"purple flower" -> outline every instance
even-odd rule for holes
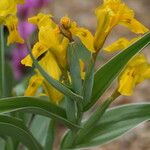
[[[23,39],[27,40],[31,34],[35,31],[35,26],[25,21],[23,21],[19,23],[19,31]]]
[[[12,53],[13,51],[12,60],[12,66],[14,71],[14,75],[16,79],[21,79],[22,75],[23,77],[25,67],[21,64],[21,60],[25,57],[27,53],[27,49],[25,45],[23,44],[18,44],[16,48],[14,49],[13,49]]]
[[[39,9],[45,6],[47,6],[48,2],[48,0],[26,0],[24,5],[18,5],[18,13],[20,17],[21,15],[21,18],[25,18],[28,17],[29,14],[32,14],[33,16],[33,11],[34,13],[35,9]]]

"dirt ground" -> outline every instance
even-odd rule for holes
[[[80,26],[84,26],[89,28],[90,30],[94,32],[95,31],[96,23],[96,18],[94,14],[94,9],[103,1],[101,0],[53,0],[50,5],[48,11],[53,14],[56,19],[58,19],[63,16],[66,15],[77,21]],[[125,135],[115,141],[100,147],[88,149],[89,150],[150,150],[150,123],[146,123],[139,126]],[[139,20],[149,28],[150,28],[150,19],[149,15],[150,5],[150,0],[124,0],[131,8],[135,10],[137,20],[138,19]],[[150,100],[150,80],[148,80],[138,86],[133,96],[129,97],[121,97],[115,104],[115,105],[119,105],[125,103],[148,101]],[[128,30],[122,27],[118,26],[112,31],[106,42],[106,45],[114,41],[120,37],[124,36],[130,38],[136,36]],[[145,52],[150,61],[150,53],[149,51],[150,47],[143,51]],[[108,60],[111,56],[110,54],[103,54],[104,60]],[[113,88],[112,88],[104,95],[108,95],[111,92]]]

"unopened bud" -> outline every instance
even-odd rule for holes
[[[61,26],[63,26],[64,29],[69,29],[71,26],[71,21],[69,17],[67,16],[65,16],[61,18],[60,22]]]

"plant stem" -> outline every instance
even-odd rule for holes
[[[1,42],[0,40],[1,45],[0,56],[1,54],[0,58],[1,56],[0,61],[1,61],[0,64],[0,71],[1,69],[0,74],[0,80],[1,86],[0,84],[1,88],[0,86],[1,93],[1,97],[5,97],[5,92],[6,94],[5,89],[5,84],[6,86],[5,81],[5,54],[4,39],[4,26],[1,26],[0,29],[0,35],[1,39],[0,37]]]
[[[84,136],[85,138],[88,132],[89,134],[89,132],[97,122],[98,121],[99,121],[107,109],[114,100],[119,96],[121,95],[119,93],[115,91],[113,94],[113,95],[103,102],[101,106],[99,107],[98,108],[89,118],[84,124],[82,129],[79,130],[76,136],[76,139],[74,139],[75,143],[77,143],[81,142],[84,138]]]
[[[75,141],[74,139],[75,143],[80,143],[78,142],[82,141],[83,137],[85,137],[87,133],[91,130],[93,126],[97,121],[98,120],[102,117],[104,113],[111,103],[113,101],[110,99],[108,99],[96,110],[84,124],[83,127],[83,129],[79,130],[78,134],[77,132],[76,140]]]
[[[55,120],[51,119],[49,125],[46,139],[44,150],[52,150],[53,149],[53,145],[55,136],[55,126],[56,124]]]

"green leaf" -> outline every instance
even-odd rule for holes
[[[10,98],[5,98],[0,100],[0,114],[5,113],[17,111],[22,111],[29,112],[41,115],[55,119],[62,122],[68,126],[68,127],[73,128],[79,128],[79,126],[69,121],[68,120],[66,116],[66,112],[61,108],[57,106],[56,105],[44,100],[44,99],[37,98],[33,97],[12,97]]]
[[[140,39],[133,44],[131,45],[127,48],[114,57],[108,62],[105,65],[98,69],[96,73],[95,73],[93,89],[92,96],[90,103],[87,104],[84,108],[85,112],[87,110],[95,104],[95,103],[102,95],[116,78],[126,65],[130,59],[144,48],[150,44],[150,32],[149,32],[146,34]]]
[[[46,138],[46,136],[48,132],[48,127],[50,118],[45,117],[43,116],[35,115],[33,120],[29,128],[30,128],[30,130],[33,135],[42,146],[44,146]]]
[[[65,97],[64,100],[64,106],[63,107],[66,111],[66,113],[68,120],[73,121],[71,122],[76,122],[76,105],[75,101],[72,100],[67,97]]]
[[[83,106],[85,106],[90,102],[92,93],[94,78],[94,63],[92,59],[91,60],[88,65],[86,72],[85,79],[83,85]]]
[[[79,59],[83,60],[86,66],[88,66],[89,62],[90,61],[92,57],[92,53],[86,48],[80,40],[78,40],[80,41],[76,43],[76,47],[78,47],[76,49],[78,56]]]
[[[39,71],[44,78],[53,86],[58,90],[61,92],[65,95],[71,98],[71,99],[78,100],[82,100],[82,97],[73,92],[63,84],[60,82],[56,80],[46,73],[43,69],[39,64],[38,62],[33,56],[31,52],[32,51],[29,51],[31,57],[35,66]],[[32,48],[29,47],[28,49],[30,50]]]
[[[20,120],[17,119],[12,117],[0,115],[0,135],[7,136],[9,136],[16,140],[20,141],[31,150],[42,150],[42,147],[40,145],[32,135],[29,131]]]
[[[77,48],[76,43],[72,42],[74,43],[70,43],[68,47],[68,56],[69,66],[71,78],[73,89],[77,94],[81,95],[82,86],[82,82],[80,74],[80,69],[79,60],[77,54],[77,50],[76,52]]]
[[[5,144],[5,140],[4,142],[3,138],[0,138],[0,150],[4,150]]]
[[[108,110],[103,116],[97,124],[95,124],[95,125],[88,135],[79,143],[76,145],[71,146],[74,148],[84,148],[96,146],[104,144],[109,142],[119,137],[130,130],[134,128],[141,123],[145,121],[150,120],[150,103],[141,103],[139,104],[131,104],[125,105],[118,107],[113,108]]]
[[[12,69],[9,63],[5,63],[5,75],[7,80],[5,81],[7,86],[7,88],[5,90],[6,94],[5,92],[6,96],[7,97],[13,96],[12,95],[12,90],[15,84],[14,76],[12,70]]]
[[[53,146],[55,138],[55,126],[56,124],[54,120],[50,120],[50,121],[47,134],[46,140],[44,148],[44,150],[49,150],[53,149]]]

